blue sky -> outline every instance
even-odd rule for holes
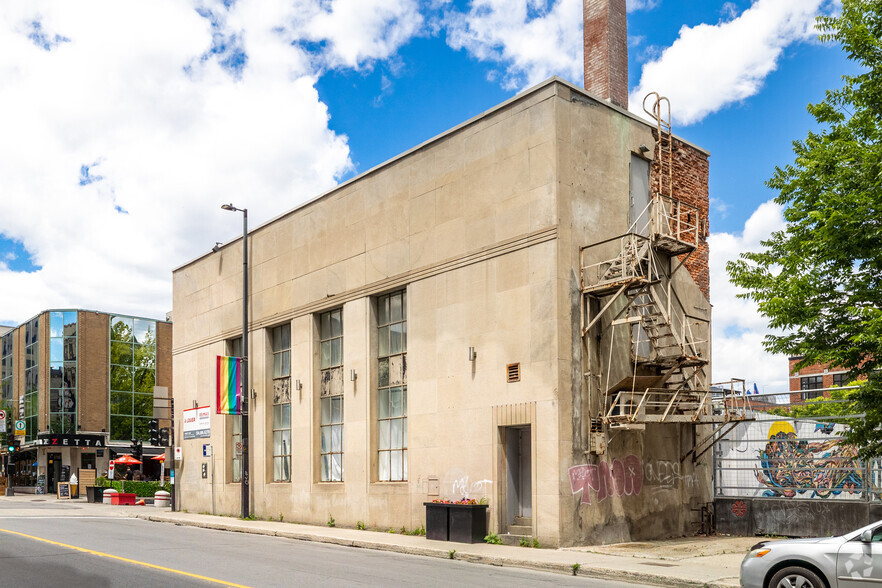
[[[17,324],[45,307],[86,307],[160,317],[171,308],[171,269],[238,234],[238,219],[216,208],[224,200],[248,207],[254,221],[267,220],[556,74],[581,86],[581,0],[299,0],[97,1],[88,5],[61,1],[11,0],[0,7],[0,101],[7,105],[0,117],[6,140],[0,144],[0,192],[6,211],[0,220],[0,322]],[[712,301],[714,305],[715,378],[744,377],[770,392],[786,388],[786,359],[766,356],[758,346],[767,328],[748,302],[737,300],[721,269],[727,259],[755,246],[781,223],[779,208],[767,202],[775,195],[763,186],[776,166],[791,162],[791,141],[803,138],[813,125],[804,108],[853,69],[837,46],[819,45],[811,28],[814,15],[837,9],[829,0],[629,0],[629,83],[633,101],[645,91],[657,90],[671,98],[675,133],[711,151]]]

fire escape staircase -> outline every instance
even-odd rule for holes
[[[583,337],[605,316],[610,315],[611,339],[623,330],[627,331],[634,373],[611,385],[606,383],[603,423],[616,426],[650,423],[726,423],[749,418],[744,390],[716,390],[706,384],[707,359],[699,352],[706,341],[697,339],[681,302],[673,289],[671,277],[684,263],[678,256],[688,256],[696,249],[698,241],[698,212],[696,208],[668,197],[655,195],[640,218],[649,218],[647,227],[632,226],[627,234],[583,248],[581,252],[582,324]],[[610,354],[615,347],[612,339],[609,346]]]

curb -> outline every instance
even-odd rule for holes
[[[499,557],[457,552],[454,560],[503,567],[509,567],[587,577],[606,580],[612,580],[679,588],[734,588],[739,584],[722,581],[703,582],[648,572],[641,572],[583,565],[582,564],[574,575],[571,564],[563,564],[508,557]],[[181,520],[173,517],[156,514],[133,514],[131,517],[149,521],[216,530],[254,534],[358,548],[445,559],[450,559],[450,551],[431,547],[416,547],[385,543],[376,541],[352,539],[314,534],[300,531],[279,531],[249,526],[244,520],[238,525],[228,521],[203,521]]]

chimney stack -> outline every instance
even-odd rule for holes
[[[584,86],[587,91],[626,109],[628,105],[628,68],[626,0],[583,0],[584,72]]]

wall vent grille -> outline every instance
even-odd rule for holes
[[[520,381],[521,376],[520,371],[520,363],[515,363],[506,365],[506,371],[507,383],[512,383]]]

